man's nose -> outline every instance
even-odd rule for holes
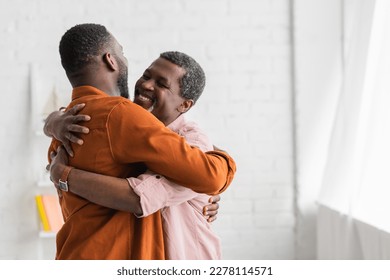
[[[153,80],[151,79],[147,80],[142,83],[143,88],[148,90],[153,91],[154,89],[154,84],[155,84]]]

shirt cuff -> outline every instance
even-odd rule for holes
[[[131,177],[127,179],[131,188],[133,188],[134,192],[140,197],[140,203],[143,213],[142,215],[134,215],[139,218],[145,217],[156,212],[165,206],[168,198],[168,193],[165,188],[161,187],[161,181],[164,177],[160,175],[156,174],[142,174],[137,178]]]

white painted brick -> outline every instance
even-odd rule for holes
[[[235,56],[247,56],[250,54],[251,46],[248,44],[243,44],[239,42],[234,42],[228,45],[220,44],[214,44],[206,47],[206,52],[209,57],[218,58],[230,57]]]
[[[24,1],[15,0],[0,8],[0,33],[2,37],[0,59],[8,65],[0,71],[0,80],[3,91],[0,98],[6,118],[0,118],[1,155],[0,169],[8,171],[0,174],[0,179],[3,184],[0,190],[0,228],[8,230],[0,230],[0,259],[53,259],[53,240],[42,240],[37,237],[37,219],[35,205],[32,199],[37,190],[34,186],[36,179],[46,175],[41,171],[46,161],[47,140],[38,140],[32,137],[29,126],[28,73],[30,63],[39,64],[38,82],[40,93],[47,94],[56,85],[65,104],[70,99],[70,86],[61,67],[58,52],[58,43],[63,33],[73,25],[84,22],[95,22],[105,24],[123,46],[129,62],[129,89],[146,67],[164,50],[183,50],[199,61],[206,71],[207,83],[204,95],[188,116],[199,122],[215,144],[229,151],[235,158],[238,169],[236,177],[229,189],[222,195],[219,216],[213,227],[222,240],[224,259],[261,259],[294,258],[294,206],[291,106],[291,56],[289,0],[216,0],[160,1],[112,0],[109,5],[103,0],[87,1],[69,0],[65,6],[49,0]],[[21,171],[20,167],[27,165],[32,168]]]
[[[264,213],[265,214],[255,214],[254,217],[254,224],[257,229],[261,229],[265,228],[270,229],[275,228],[276,224],[275,217],[275,215],[268,214]]]
[[[233,228],[232,219],[230,215],[226,215],[224,212],[223,208],[219,210],[220,215],[219,213],[217,216],[217,217],[216,221],[212,223],[213,229],[217,232],[230,230]],[[222,202],[219,204],[223,206],[224,197],[222,195]]]
[[[252,57],[242,58],[239,57],[236,59],[231,60],[231,65],[230,67],[232,72],[235,73],[249,72],[253,72],[257,74],[256,76],[260,78],[261,80],[261,74],[264,73],[268,73],[271,71],[272,63],[271,59],[269,57],[261,56],[255,57],[257,56],[250,56]]]
[[[232,215],[232,218],[233,228],[239,229],[242,231],[244,231],[252,229],[253,225],[253,217],[252,213],[250,213],[246,214]]]
[[[251,201],[237,200],[231,200],[227,201],[228,200],[224,201],[221,207],[222,207],[224,213],[227,214],[247,214],[252,212],[253,204]]]
[[[290,212],[288,213],[278,213],[275,218],[275,222],[276,226],[281,227],[293,227],[295,224],[295,218],[294,213]]]
[[[285,102],[291,104],[291,95],[290,88],[288,84],[280,84],[278,85],[273,85],[271,86],[271,90],[272,100],[278,102]],[[291,123],[292,121],[290,120],[289,122]]]
[[[248,29],[250,28],[246,28],[244,29],[236,29],[238,30],[233,29],[229,32],[228,37],[227,39],[231,40],[234,42],[249,42],[253,44],[269,44],[274,41],[276,43],[275,39],[271,37],[272,35],[275,37],[277,35],[282,35],[279,33],[275,34],[272,34],[271,30],[267,28],[256,28]]]
[[[275,195],[275,187],[272,186],[268,183],[256,183],[252,188],[252,198],[258,200],[270,199],[274,197]]]
[[[157,13],[162,13],[169,12],[170,14],[175,13],[176,13],[183,10],[183,2],[178,0],[173,0],[169,1],[169,4],[165,2],[162,6],[160,1],[158,0],[149,0],[147,1],[126,1],[131,3],[132,5],[131,9],[132,8],[139,13],[151,12],[155,15]],[[144,18],[144,20],[149,20],[148,19],[148,18]],[[123,1],[120,3],[123,4]]]
[[[273,44],[263,45],[257,44],[259,45],[253,45],[251,46],[253,55],[262,55],[266,54],[270,57],[290,57],[291,53],[291,48],[289,45],[283,44]]]
[[[224,32],[228,32],[232,29],[241,29],[249,27],[249,18],[247,14],[226,14],[228,15],[223,15],[213,16],[213,15],[203,18],[203,24],[212,28],[217,28],[220,30],[224,30]]]
[[[217,0],[211,1],[203,0],[199,0],[197,1],[185,1],[184,3],[185,9],[191,12],[191,13],[198,14],[215,16],[222,15],[226,15],[227,13],[228,8],[227,1],[223,0]]]
[[[211,32],[204,33],[200,33],[199,30],[194,28],[195,29],[188,29],[183,31],[180,35],[180,39],[185,43],[190,42],[188,43],[197,44],[202,43],[202,44],[206,43],[209,44],[217,42],[226,42],[227,38],[228,37],[226,33],[222,32],[217,33]]]
[[[276,27],[273,29],[272,30],[270,35],[271,39],[274,44],[290,44],[290,31],[288,27],[283,27],[283,26],[281,27]]]
[[[273,189],[267,186],[263,186],[260,184],[252,182],[250,185],[246,185],[242,183],[242,185],[239,181],[236,187],[233,191],[235,199],[248,199],[249,196],[252,200],[259,199],[259,198],[268,199],[272,198],[273,194]]]
[[[271,71],[275,73],[276,74],[289,75],[291,74],[291,70],[290,67],[291,63],[288,57],[280,57],[276,58],[273,58],[271,64]],[[285,92],[287,93],[290,92],[286,90]]]
[[[289,11],[290,5],[290,1],[280,0],[272,0],[271,3],[272,11],[275,13],[288,13]]]
[[[292,212],[293,210],[293,202],[291,199],[287,198],[274,198],[276,199],[266,200],[259,200],[254,203],[254,209],[255,213],[274,212]]]
[[[261,16],[255,15],[253,15],[249,16],[249,23],[250,21],[251,26],[260,27],[266,27],[283,26],[288,27],[290,23],[288,18],[285,13],[268,13],[270,14],[265,14]]]
[[[230,12],[239,14],[242,13],[247,15],[250,14],[255,14],[259,16],[266,14],[271,12],[271,2],[273,1],[267,0],[245,0],[241,1],[231,0],[230,3]]]
[[[294,190],[292,184],[290,185],[279,185],[281,184],[274,186],[274,191],[275,197],[280,198],[293,198],[294,196]]]

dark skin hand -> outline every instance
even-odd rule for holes
[[[219,206],[218,202],[220,201],[220,195],[216,195],[211,197],[210,196],[209,202],[210,204],[204,207],[203,210],[203,215],[207,217],[208,216],[209,216],[207,220],[207,221],[211,223],[217,219],[217,217]]]
[[[140,205],[139,197],[134,193],[132,188],[128,185],[128,181],[125,179],[101,175],[97,178],[96,174],[76,169],[72,169],[68,177],[69,191],[75,194],[86,198],[92,202],[106,207],[122,211],[131,212],[142,216],[142,209]],[[58,182],[64,169],[68,164],[68,156],[64,147],[60,146],[57,150],[57,153],[53,152],[50,154],[51,160],[51,164],[46,167],[50,172],[50,177],[58,190]],[[208,222],[212,222],[216,220],[219,207],[220,195],[210,197],[209,202],[212,204],[206,205],[203,209],[203,214],[207,219]],[[86,180],[96,187],[94,189],[91,193],[91,188],[83,188],[75,183],[72,178],[77,173],[77,177]],[[99,184],[94,183],[93,180],[98,180]],[[117,188],[113,193],[112,190],[113,187]],[[111,189],[109,195],[107,189]],[[61,191],[57,192],[61,195]]]
[[[79,145],[83,145],[83,140],[77,136],[83,134],[88,134],[89,130],[87,127],[79,125],[78,123],[88,121],[92,118],[88,115],[77,114],[86,106],[83,102],[82,104],[78,104],[73,107],[66,112],[59,111],[55,111],[50,114],[44,127],[44,132],[47,136],[56,138],[58,140],[62,143],[67,153],[73,158],[73,151],[71,147],[71,143],[75,143]],[[61,118],[64,122],[65,125],[59,126],[54,124],[52,120],[57,116],[62,116]],[[65,135],[65,137],[62,136]]]

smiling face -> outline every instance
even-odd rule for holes
[[[173,121],[181,114],[185,112],[192,106],[193,102],[184,98],[181,96],[180,79],[185,74],[185,70],[177,65],[165,59],[160,57],[149,66],[135,84],[134,101],[137,104],[148,110],[166,125],[170,124]]]

